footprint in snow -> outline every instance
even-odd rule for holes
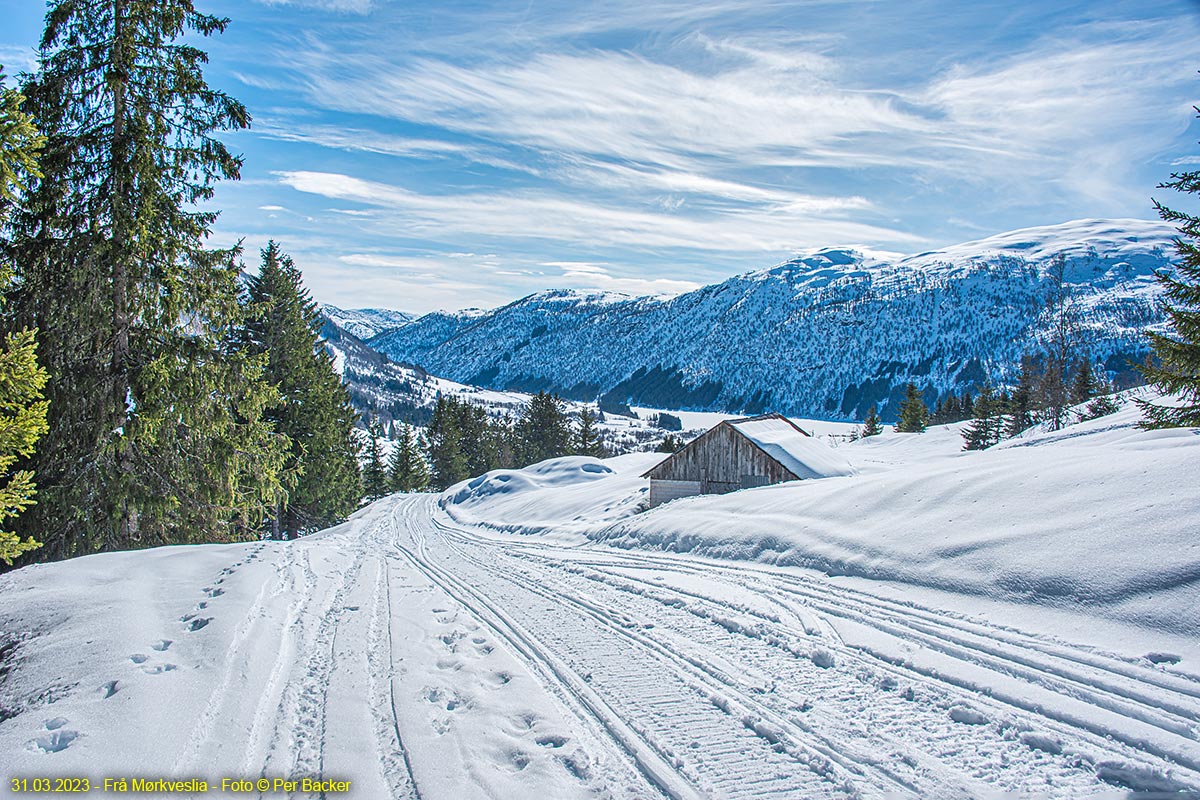
[[[177,666],[173,664],[163,664],[143,667],[141,670],[147,674],[161,674],[176,670]]]
[[[492,689],[498,689],[507,684],[512,680],[512,676],[506,672],[497,672],[492,674],[485,679],[485,683]]]
[[[138,653],[130,656],[130,660],[135,664],[142,664],[150,658],[147,655]]]
[[[516,773],[522,771],[530,764],[530,759],[528,755],[521,751],[518,750],[509,752],[509,760]]]
[[[173,640],[163,639],[151,645],[151,648],[157,651],[162,652],[167,650],[173,642]]]
[[[207,618],[197,617],[190,620],[186,627],[189,632],[194,632],[199,630],[208,625],[212,618]]]
[[[101,699],[109,699],[119,691],[119,681],[115,680],[106,682],[96,690],[101,694]]]
[[[31,751],[49,754],[59,752],[66,749],[80,734],[76,731],[65,729],[69,721],[61,716],[44,722],[46,734],[35,738],[26,743],[26,748]]]
[[[213,598],[220,596],[225,592],[222,588],[206,587],[202,590],[208,597]]]

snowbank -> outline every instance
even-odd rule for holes
[[[519,470],[495,470],[451,487],[443,494],[440,503],[455,521],[503,532],[541,535],[559,540],[581,542],[598,527],[632,515],[640,507],[649,484],[639,476],[666,457],[661,453],[634,453],[604,460],[583,456],[576,456],[547,460]]]

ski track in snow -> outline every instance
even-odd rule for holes
[[[517,649],[533,644],[559,662],[549,670],[566,684],[582,678],[639,741],[613,738],[640,762],[657,757],[642,773],[669,796],[754,797],[988,797],[1000,792],[1040,796],[1082,797],[1111,795],[1114,789],[1175,791],[1200,784],[1200,684],[1184,677],[1031,636],[749,566],[724,565],[676,556],[493,542],[449,522],[426,500],[423,514],[398,505],[412,543],[397,545],[476,613],[500,607],[525,631]],[[751,590],[765,602],[757,608],[727,601],[717,592],[696,593],[645,577],[646,572],[678,573]]]
[[[371,505],[345,525],[298,542],[248,544],[197,592],[194,610],[175,620],[175,639],[149,640],[125,662],[149,674],[207,680],[178,748],[146,760],[181,778],[218,768],[246,776],[321,776],[355,780],[356,796],[432,800],[468,797],[730,798],[1108,798],[1136,792],[1189,793],[1200,789],[1200,682],[1187,672],[1149,664],[756,564],[713,561],[687,555],[497,539],[450,519],[430,495],[396,495]],[[55,757],[83,758],[108,737],[88,710],[137,698],[138,684],[112,681],[108,691],[62,700],[63,714],[34,711],[0,723],[0,747],[24,717],[38,723],[15,768],[45,775]],[[219,652],[194,647],[230,626]],[[169,653],[185,670],[153,660]]]

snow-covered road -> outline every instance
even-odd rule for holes
[[[397,495],[375,503],[341,527],[298,542],[180,548],[99,556],[19,571],[0,581],[4,628],[19,635],[0,702],[0,743],[6,778],[39,775],[236,777],[323,776],[353,781],[352,798],[576,797],[861,798],[1119,797],[1129,790],[1168,792],[1200,788],[1200,683],[1189,673],[928,606],[861,583],[849,586],[799,571],[676,555],[496,538],[452,521],[429,495]]]

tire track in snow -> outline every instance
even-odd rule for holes
[[[470,611],[481,621],[539,676],[547,689],[556,689],[560,697],[576,708],[580,717],[604,732],[633,763],[635,773],[640,773],[648,782],[648,788],[674,800],[687,800],[702,796],[676,774],[674,770],[639,734],[632,729],[587,685],[587,681],[567,668],[502,611],[478,592],[432,563],[429,559],[419,535],[413,535],[414,545],[412,549],[402,545],[398,528],[394,533],[392,546],[398,556],[403,558],[435,585]],[[407,531],[415,533],[410,525]]]

